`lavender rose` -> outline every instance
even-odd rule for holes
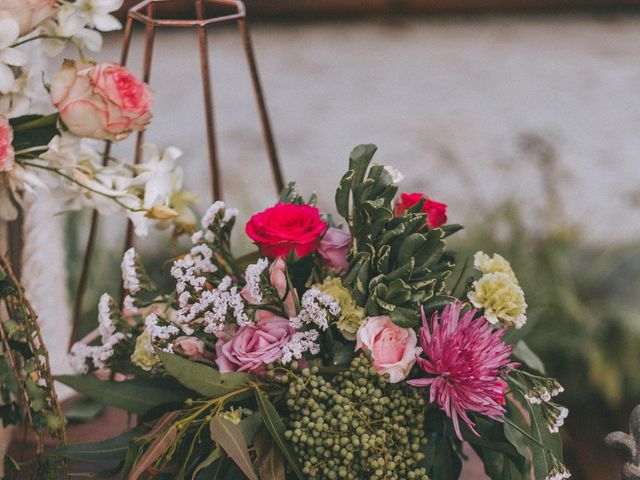
[[[347,259],[351,241],[351,237],[349,233],[341,229],[335,228],[329,228],[321,240],[318,252],[328,266],[335,271],[345,271],[348,267],[348,263]]]
[[[227,341],[219,340],[216,345],[216,363],[219,369],[223,373],[235,371],[242,371],[257,373],[263,370],[265,365],[272,363],[281,357],[283,353],[283,347],[290,341],[294,331],[288,319],[275,316],[271,316],[262,319],[252,326],[241,327],[233,337]]]

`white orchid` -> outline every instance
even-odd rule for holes
[[[120,29],[122,25],[111,13],[119,9],[123,5],[123,0],[76,0],[74,5],[78,10],[86,15],[88,19],[88,24],[90,27],[103,32],[107,32]]]
[[[0,93],[3,94],[9,93],[12,89],[16,78],[13,67],[21,67],[27,64],[28,59],[25,54],[12,47],[19,37],[19,25],[12,19],[4,19],[0,21]]]

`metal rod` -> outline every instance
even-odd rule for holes
[[[218,161],[217,143],[215,133],[215,121],[213,109],[213,98],[211,84],[208,45],[208,33],[205,26],[197,26],[200,67],[204,100],[206,134],[208,150],[208,156],[210,168],[210,178],[213,200],[220,200],[222,197],[222,186],[220,176]],[[203,19],[205,15],[203,0],[196,0],[195,5],[196,11],[196,15],[199,19]]]
[[[68,350],[70,351],[78,332],[81,317],[89,278],[91,263],[95,248],[99,219],[99,215],[96,209],[92,211],[90,228],[81,272],[75,297],[72,328],[68,344]],[[124,66],[127,62],[132,38],[133,19],[129,15],[125,25],[123,41],[121,52],[120,64]],[[107,164],[109,159],[112,143],[107,140],[103,154],[103,165]]]
[[[148,84],[150,80],[155,34],[155,25],[148,23],[145,26],[145,36],[144,59],[142,78],[144,82]],[[144,130],[137,133],[134,161],[134,166],[140,163],[142,148],[144,140]],[[125,238],[125,251],[129,249],[134,244],[134,231],[132,222],[128,219],[127,224]],[[147,5],[147,15],[153,16],[155,3],[152,2]],[[121,300],[125,296],[121,295]]]
[[[269,158],[275,185],[278,193],[284,188],[284,181],[278,159],[275,143],[265,102],[252,44],[245,18],[238,19],[238,26],[243,42],[245,53],[249,67],[251,77],[261,123],[263,135]]]

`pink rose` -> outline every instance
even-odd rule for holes
[[[323,238],[321,239],[318,251],[319,254],[330,268],[337,271],[343,271],[347,269],[349,265],[347,259],[351,243],[351,235],[347,232],[341,229],[335,228],[329,228]]]
[[[13,137],[13,131],[6,117],[0,115],[0,172],[6,172],[12,170],[15,164],[14,160],[15,158],[15,153],[12,145]]]
[[[0,3],[0,20],[11,19],[15,21],[19,28],[19,35],[23,36],[31,32],[41,23],[55,14],[59,8],[59,6],[56,0],[2,0]]]
[[[417,345],[417,335],[413,329],[399,327],[387,316],[368,317],[357,331],[356,344],[356,351],[360,349],[371,352],[376,371],[380,374],[388,373],[392,384],[405,379],[415,362],[421,350]]]
[[[205,345],[204,341],[195,337],[191,336],[181,336],[174,340],[173,345],[173,349],[177,352],[182,354],[190,358],[198,357],[202,356],[205,351]]]
[[[260,319],[254,326],[241,327],[233,337],[227,341],[219,340],[216,344],[216,363],[222,373],[236,371],[244,371],[254,373],[260,373],[266,364],[270,364],[283,356],[283,348],[291,339],[294,332],[288,319],[273,316]]]
[[[114,63],[104,62],[96,64],[66,60],[61,68],[53,77],[51,87],[51,96],[53,104],[58,108],[61,120],[71,133],[80,136],[108,140],[121,140],[127,137],[131,132],[144,130],[151,118],[150,108],[152,101],[152,93],[149,87],[125,68]]]

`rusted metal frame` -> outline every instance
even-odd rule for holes
[[[97,210],[92,210],[90,228],[85,251],[81,273],[76,290],[73,317],[72,329],[68,343],[68,351],[73,345],[74,341],[77,336],[84,303],[84,299],[88,285],[91,263],[94,253],[99,221],[99,215]],[[133,18],[128,17],[125,26],[121,51],[120,64],[124,65],[127,63],[133,31]],[[102,162],[103,166],[107,164],[109,160],[112,145],[112,141],[106,141],[103,153],[103,158]]]

